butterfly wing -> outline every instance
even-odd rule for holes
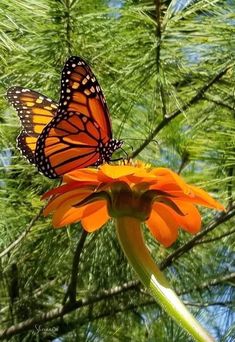
[[[39,135],[47,124],[49,123],[56,114],[58,106],[55,102],[50,99],[39,93],[25,88],[19,87],[13,87],[8,90],[7,95],[8,100],[16,110],[21,122],[23,129],[19,136],[17,138],[17,145],[23,154],[31,163],[35,162],[34,158],[34,154],[36,146],[36,142]]]
[[[58,106],[55,102],[41,94],[37,92],[27,89],[20,87],[13,87],[8,90],[7,95],[8,100],[17,111],[19,117],[21,121],[23,128],[29,135],[33,136],[37,136],[41,133],[43,129],[51,120],[55,115],[57,111]]]
[[[50,178],[56,178],[76,168],[82,168],[96,164],[99,161],[102,149],[109,142],[109,138],[95,121],[91,118],[82,114],[74,112],[70,112],[65,114],[59,113],[44,129],[37,141],[35,156],[35,160],[39,170],[46,176]]]
[[[112,138],[111,122],[110,121],[108,108],[100,86],[95,76],[90,68],[84,60],[79,57],[69,57],[62,71],[61,88],[61,94],[58,112],[62,114],[68,112],[72,111],[80,113],[90,118],[98,123],[98,124],[109,138]]]
[[[56,103],[42,95],[31,90],[19,87],[10,88],[8,92],[8,98],[12,105],[16,108],[22,124],[23,130],[17,139],[19,148],[31,163],[35,163],[40,171],[46,176],[50,178],[56,178],[76,168],[82,168],[93,165],[97,165],[105,161],[108,161],[115,150],[121,146],[122,142],[112,139],[112,133],[109,113],[104,96],[96,78],[88,65],[79,57],[70,57],[63,68],[61,84],[61,95],[58,108]]]
[[[29,135],[23,130],[19,135],[17,138],[17,146],[25,157],[27,158],[30,163],[35,164],[35,155],[34,155],[36,147],[37,138]]]

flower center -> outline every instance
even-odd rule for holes
[[[146,192],[135,191],[129,187],[126,183],[122,182],[117,182],[112,185],[111,188],[110,200],[108,202],[108,211],[110,216],[115,218],[120,217],[127,216],[134,217],[142,221],[146,221],[149,217],[151,212],[152,204],[152,198],[147,196],[146,197]]]

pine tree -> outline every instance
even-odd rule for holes
[[[105,1],[97,0],[42,0],[10,1],[2,0],[0,6],[0,55],[1,67],[0,90],[1,125],[0,154],[1,172],[0,287],[0,335],[2,339],[11,336],[12,341],[28,341],[60,339],[64,341],[190,341],[189,337],[166,315],[139,283],[135,274],[127,263],[118,244],[112,222],[96,233],[85,235],[79,223],[62,230],[52,230],[51,220],[43,217],[41,195],[58,183],[39,174],[34,166],[28,164],[16,149],[15,139],[20,130],[18,117],[5,98],[6,90],[13,85],[21,85],[40,92],[58,101],[61,69],[67,57],[78,54],[87,60],[97,76],[106,96],[112,119],[114,136],[125,141],[125,150],[130,157],[140,159],[155,166],[169,167],[179,173],[188,181],[205,189],[226,206],[227,211],[219,214],[203,210],[203,230],[194,237],[182,232],[174,245],[167,250],[162,247],[145,231],[148,246],[175,289],[194,314],[218,341],[231,342],[234,338],[234,275],[232,263],[234,252],[234,224],[235,209],[233,193],[235,160],[234,121],[234,5],[232,1],[128,0]],[[76,280],[76,301],[72,307],[63,306],[71,278],[71,272]],[[71,267],[77,260],[78,270]]]

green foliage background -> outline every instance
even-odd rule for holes
[[[127,0],[41,0],[1,0],[0,9],[0,176],[0,209],[1,213],[0,230],[0,335],[11,326],[12,332],[6,332],[12,341],[71,341],[192,341],[183,331],[171,321],[138,283],[135,275],[128,265],[119,247],[112,221],[103,229],[87,237],[79,265],[77,297],[83,304],[65,315],[48,320],[44,314],[60,308],[69,282],[74,251],[81,235],[82,230],[79,224],[60,230],[53,230],[50,221],[39,214],[43,204],[40,200],[41,194],[58,183],[44,177],[25,161],[15,147],[15,139],[20,130],[19,119],[5,99],[6,90],[13,85],[19,85],[36,90],[58,101],[61,69],[67,57],[78,54],[87,60],[97,76],[106,96],[112,117],[114,136],[124,140],[127,153],[156,166],[169,167],[178,172],[189,182],[204,188],[227,207],[227,214],[202,209],[204,234],[189,243],[191,236],[182,232],[177,242],[167,250],[162,247],[145,231],[147,243],[157,263],[161,264],[174,287],[197,317],[218,341],[233,342],[235,337],[234,316],[234,228],[235,209],[233,196],[235,157],[235,101],[234,51],[235,45],[235,6],[233,1]],[[28,324],[27,319],[41,317],[37,323]],[[20,322],[26,322],[21,331],[16,332]]]

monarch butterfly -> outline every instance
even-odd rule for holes
[[[32,163],[36,165],[39,171],[49,178],[56,178],[76,168],[82,168],[90,166],[95,166],[110,161],[112,155],[115,150],[121,147],[123,142],[112,138],[112,131],[108,108],[103,93],[95,76],[85,61],[79,57],[72,56],[68,59],[63,68],[61,80],[61,91],[59,104],[41,94],[31,90],[20,87],[13,87],[8,90],[7,95],[9,101],[17,111],[23,127],[23,129],[17,139],[17,144],[23,155]]]

